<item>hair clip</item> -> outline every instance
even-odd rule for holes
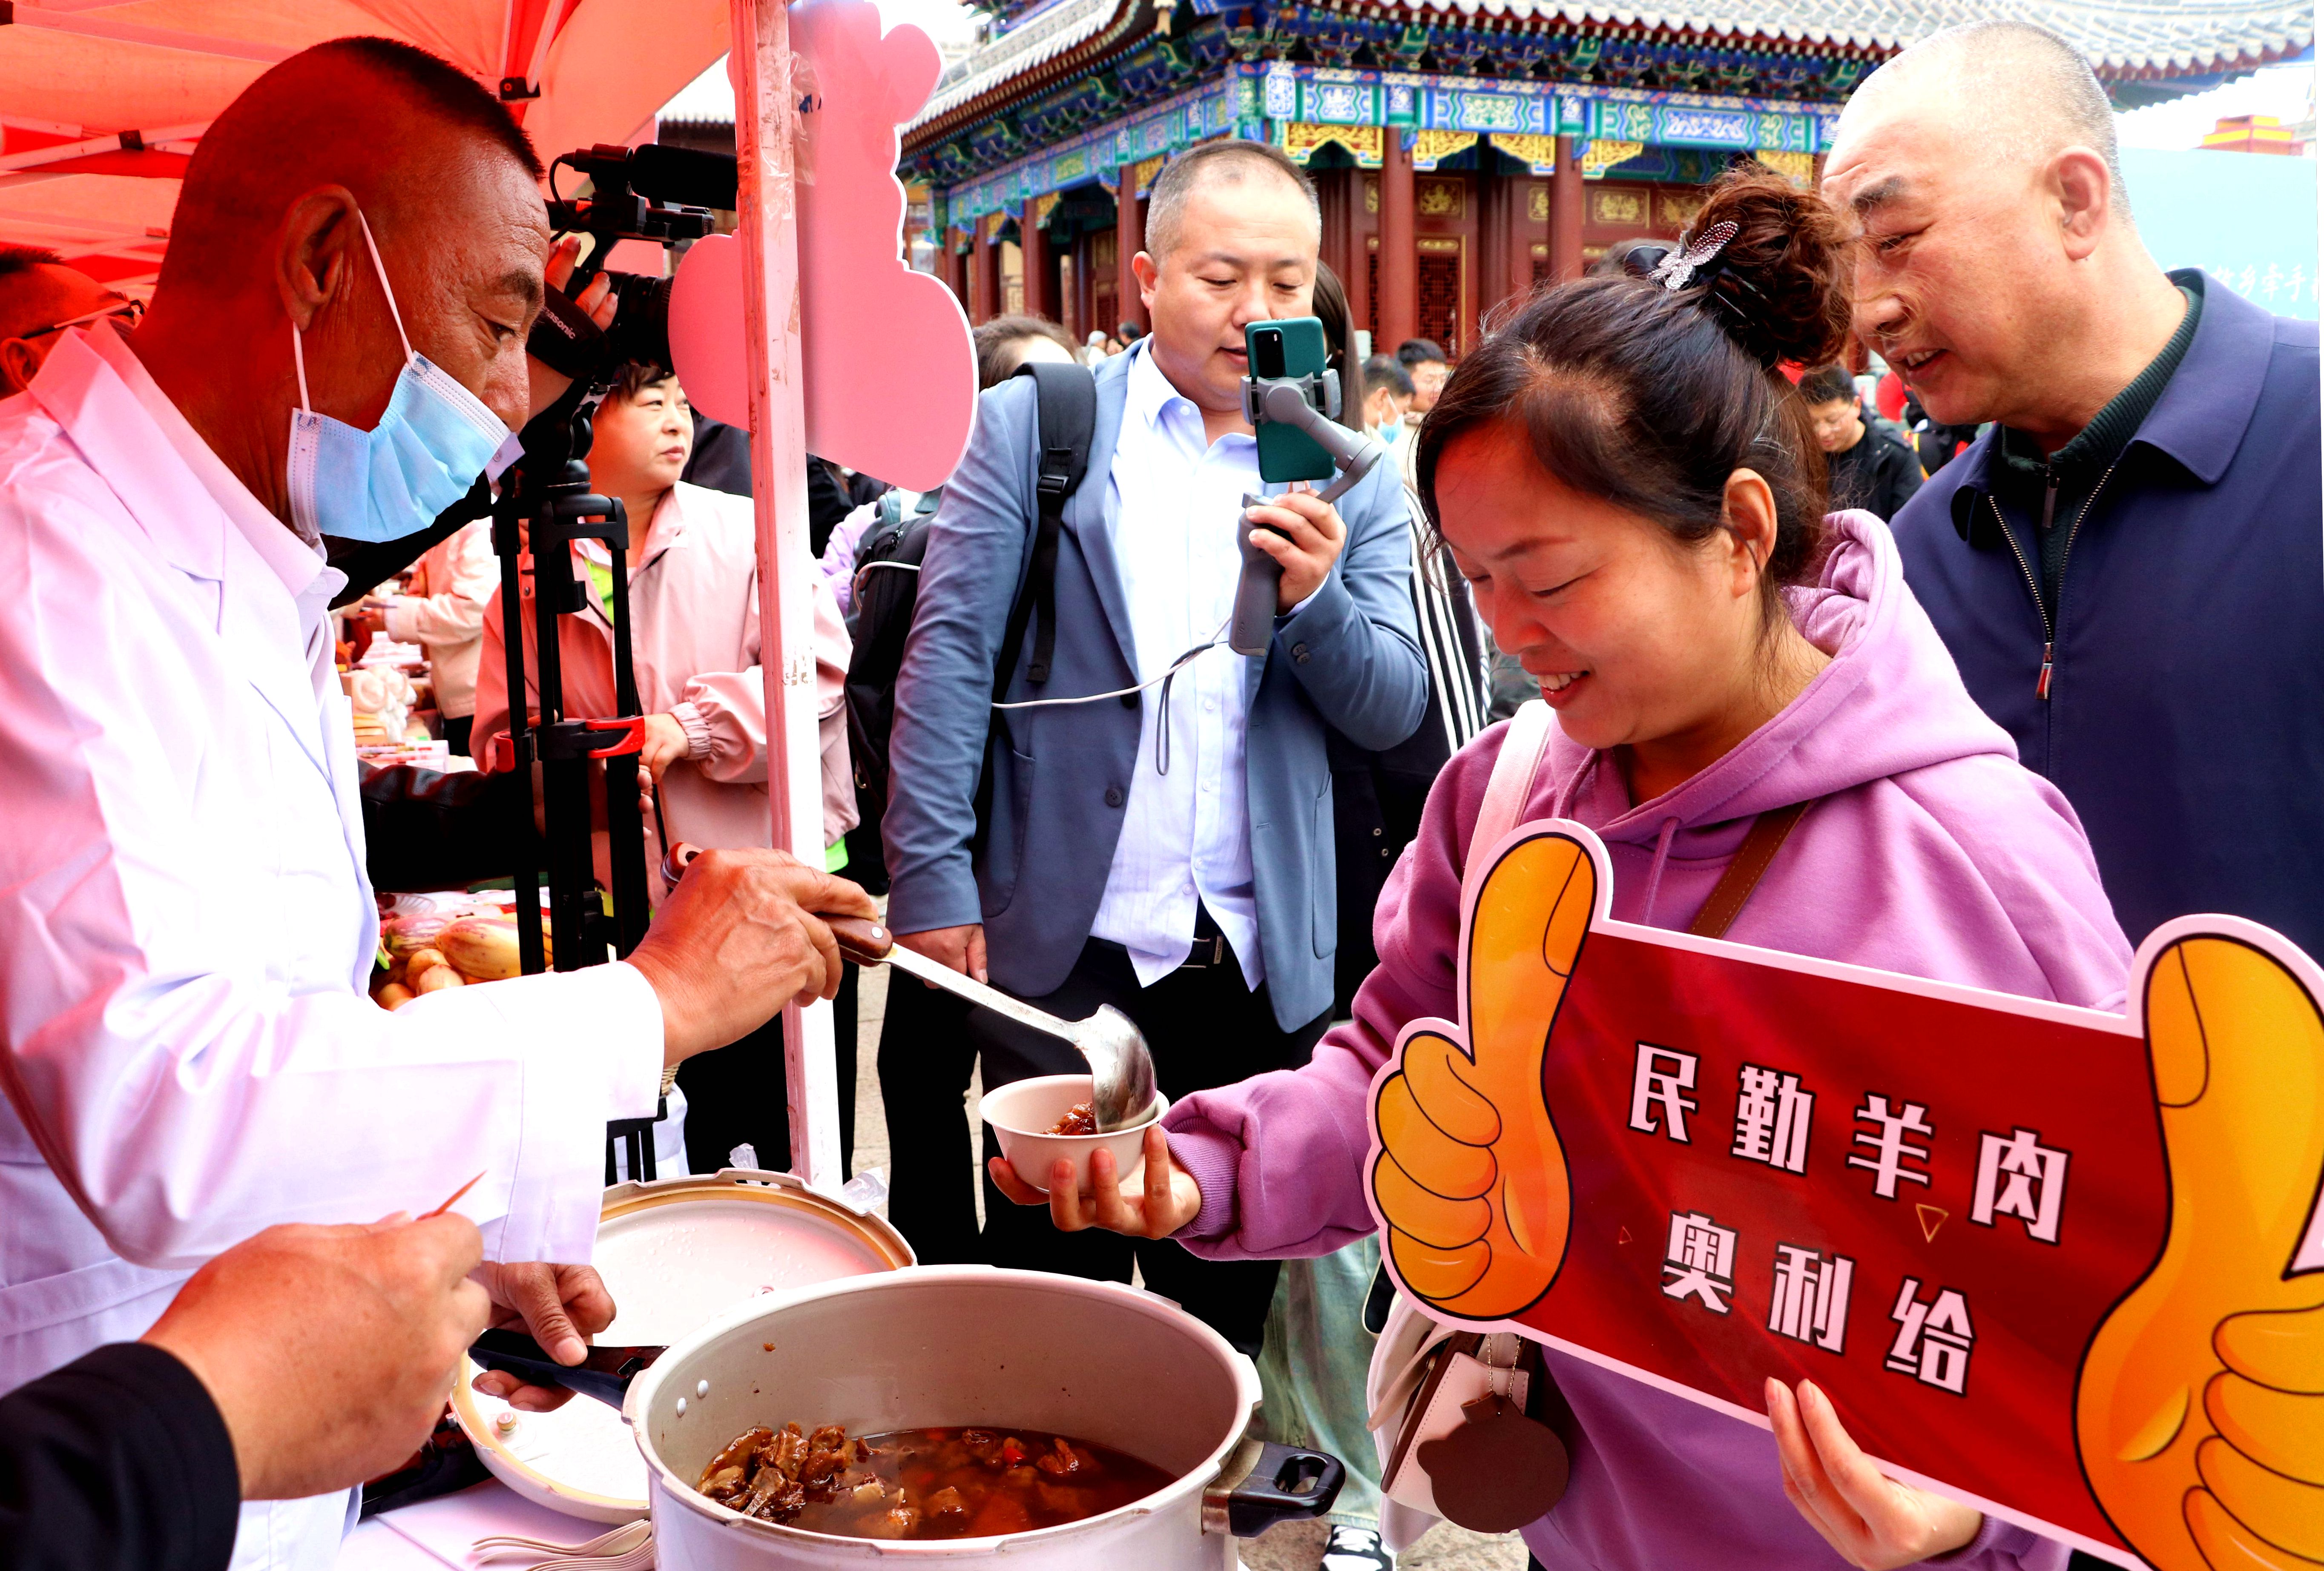
[[[1713,225],[1699,237],[1683,234],[1679,246],[1665,255],[1648,276],[1673,293],[1688,286],[1696,272],[1716,258],[1725,245],[1739,234],[1739,225],[1730,220]]]

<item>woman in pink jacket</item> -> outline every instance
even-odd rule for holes
[[[1831,359],[1847,325],[1843,241],[1829,209],[1765,170],[1724,177],[1698,218],[1697,245],[1648,276],[1591,279],[1539,294],[1462,363],[1422,431],[1417,475],[1433,519],[1497,637],[1538,682],[1557,719],[1520,817],[1577,819],[1609,845],[1616,918],[1673,929],[1690,923],[1761,814],[1811,803],[1725,934],[1734,942],[2073,1004],[2118,1006],[2130,957],[2074,813],[1977,707],[1904,580],[1886,527],[1867,513],[1822,516],[1822,468],[1798,397],[1775,364]],[[1775,1435],[1550,1349],[1545,1362],[1574,1413],[1567,1493],[1523,1535],[1540,1565],[1562,1568],[1898,1566],[1928,1559],[1991,1570],[2064,1565],[2065,1548],[1877,1474],[1821,1392],[1770,1387]],[[1365,1199],[1369,1084],[1409,1019],[1454,1015],[1461,878],[1486,785],[1508,727],[1489,730],[1449,763],[1374,917],[1380,964],[1307,1066],[1187,1098],[1149,1138],[1144,1190],[1125,1195],[1105,1176],[1084,1200],[1065,1181],[1050,1199],[1058,1224],[1177,1237],[1214,1257],[1320,1255],[1374,1228]],[[1019,1200],[1042,1198],[997,1171]],[[1685,266],[1725,234],[1715,257]]]

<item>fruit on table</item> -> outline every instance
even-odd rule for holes
[[[413,993],[422,995],[466,985],[466,980],[457,969],[447,964],[439,964],[414,976],[409,984]]]
[[[389,982],[380,988],[374,996],[375,1000],[382,1007],[392,1011],[410,1002],[415,995],[410,988],[400,983]]]
[[[431,969],[446,966],[449,963],[440,951],[431,946],[413,952],[405,962],[404,974],[407,982],[417,989],[419,978]]]
[[[454,969],[476,980],[494,980],[514,978],[521,974],[517,924],[512,916],[471,916],[456,919],[436,935],[435,946]],[[548,949],[547,925],[544,922],[544,950]]]

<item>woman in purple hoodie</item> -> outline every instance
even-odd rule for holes
[[[1519,819],[1568,817],[1591,827],[1610,850],[1615,917],[1674,929],[1691,923],[1761,814],[1809,804],[1725,934],[1743,943],[2077,1005],[2118,1006],[2130,958],[2075,813],[1974,703],[1903,576],[1886,527],[1865,512],[1823,516],[1822,465],[1801,402],[1776,363],[1831,359],[1847,326],[1844,240],[1829,209],[1766,170],[1735,170],[1711,188],[1692,246],[1643,276],[1594,278],[1539,293],[1461,364],[1421,433],[1417,478],[1434,521],[1503,648],[1537,680],[1557,717]],[[1769,1385],[1775,1435],[1551,1349],[1545,1362],[1573,1412],[1568,1492],[1523,1535],[1541,1565],[1561,1568],[1896,1566],[1930,1559],[1981,1569],[2063,1566],[2065,1548],[1877,1474],[1821,1392]],[[1144,1190],[1124,1195],[1103,1170],[1086,1200],[1063,1181],[1049,1197],[1058,1224],[1178,1237],[1198,1254],[1219,1258],[1320,1255],[1374,1229],[1365,1199],[1369,1085],[1408,1020],[1455,1016],[1461,879],[1487,784],[1508,727],[1495,727],[1450,761],[1374,917],[1379,966],[1308,1065],[1186,1098],[1149,1137]],[[1022,1202],[1042,1199],[996,1162],[995,1179]]]

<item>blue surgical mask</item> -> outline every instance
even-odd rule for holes
[[[1373,436],[1385,446],[1393,446],[1402,438],[1405,431],[1405,421],[1400,418],[1379,425],[1374,429]]]
[[[294,524],[303,536],[321,535],[364,542],[386,542],[426,529],[444,510],[466,494],[511,435],[500,418],[447,373],[412,350],[366,220],[358,213],[359,224],[407,356],[381,422],[368,433],[310,410],[304,372],[302,336],[294,322],[294,353],[301,403],[292,417],[287,477]]]

